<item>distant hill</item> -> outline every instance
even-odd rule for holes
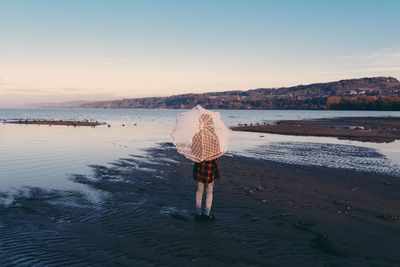
[[[349,110],[353,109],[364,110],[400,110],[400,83],[397,79],[390,77],[374,77],[370,78],[366,78],[343,80],[325,83],[319,83],[289,87],[277,88],[261,88],[244,91],[237,90],[233,91],[217,92],[197,94],[185,94],[166,97],[155,97],[124,99],[120,100],[83,103],[77,106],[88,108],[111,108],[115,109],[126,108],[174,109],[182,109],[191,108],[198,104],[210,109],[305,109],[309,110],[328,109],[342,109]]]
[[[24,105],[27,107],[44,108],[74,108],[79,107],[84,104],[89,103],[90,103],[90,101],[84,100],[75,100],[77,101],[72,101],[56,103],[40,103],[28,104]]]

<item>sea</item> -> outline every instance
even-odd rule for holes
[[[9,192],[38,187],[46,189],[81,190],[88,190],[85,186],[74,182],[70,178],[72,174],[90,175],[93,166],[99,165],[105,166],[121,158],[145,156],[148,149],[158,146],[162,143],[171,142],[171,134],[176,122],[176,116],[185,110],[145,109],[0,109],[0,192]],[[238,155],[294,164],[324,166],[334,168],[352,169],[368,172],[383,173],[400,177],[400,141],[382,144],[343,140],[327,137],[310,137],[244,132],[232,132],[227,156]],[[222,119],[227,126],[234,126],[240,123],[262,123],[280,120],[361,116],[387,116],[400,117],[400,112],[372,111],[310,111],[288,110],[215,110],[221,113]],[[54,126],[8,124],[1,122],[9,119],[39,119],[88,120],[106,122],[105,126],[90,127]]]

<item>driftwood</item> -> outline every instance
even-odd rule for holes
[[[101,125],[105,125],[107,123],[95,121],[82,120],[84,121],[72,120],[53,120],[37,119],[31,120],[33,119],[20,119],[18,120],[6,120],[2,121],[5,123],[14,124],[26,124],[43,125],[47,125],[52,126],[52,125],[73,126],[73,127],[80,126],[89,126],[93,127]]]

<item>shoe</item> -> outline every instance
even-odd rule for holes
[[[203,220],[207,221],[211,221],[215,219],[215,218],[214,214],[207,215],[203,213],[201,216],[203,217]]]

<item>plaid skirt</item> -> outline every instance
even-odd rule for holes
[[[216,159],[214,160],[208,161],[204,161],[199,163],[195,162],[193,170],[193,179],[203,183],[210,183],[214,181],[215,179],[220,178],[220,175],[218,167],[218,160]]]

